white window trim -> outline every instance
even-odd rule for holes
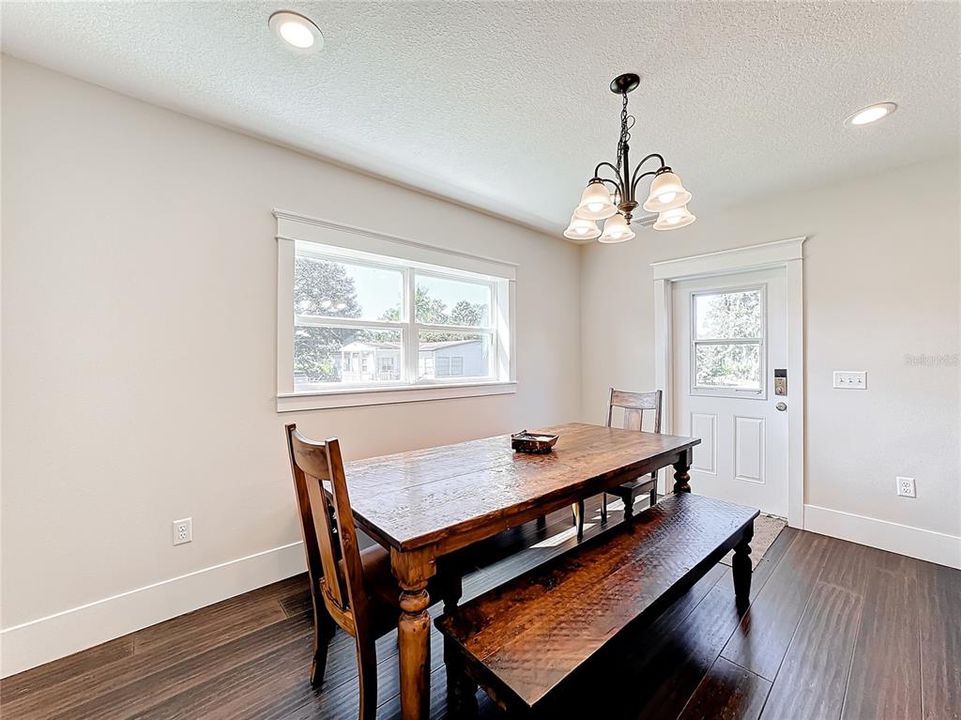
[[[277,412],[390,404],[516,393],[516,366],[514,308],[516,273],[516,264],[462,252],[438,248],[430,245],[373,231],[274,209],[277,222],[278,281],[277,292]],[[428,266],[422,272],[443,276],[438,267],[478,274],[505,281],[492,283],[493,327],[481,329],[494,334],[493,352],[497,378],[467,379],[463,382],[439,381],[400,385],[337,387],[295,392],[292,373],[295,320],[293,310],[295,244],[298,240],[340,249],[345,259],[355,258],[370,262],[364,255],[372,254],[394,258],[411,264]],[[409,357],[404,358],[410,368],[417,369],[417,342],[407,342]],[[412,332],[436,327],[414,323]],[[506,307],[510,316],[497,312],[496,307]],[[344,324],[357,325],[365,321],[349,320]],[[471,332],[472,328],[456,327],[458,331]],[[414,273],[407,273],[408,281],[413,282]],[[377,321],[378,328],[391,324]]]

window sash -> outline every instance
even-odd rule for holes
[[[489,298],[488,320],[492,322],[498,319],[499,283],[507,283],[506,279],[490,279],[465,271],[438,269],[423,269],[398,262],[380,261],[328,252],[307,242],[296,241],[293,258],[302,255],[315,260],[397,271],[401,273],[403,280],[401,320],[368,320],[338,316],[293,314],[294,334],[298,327],[316,327],[400,332],[400,379],[396,381],[301,383],[292,385],[295,393],[321,390],[373,388],[441,385],[467,381],[476,383],[503,380],[498,372],[499,362],[505,340],[500,337],[503,331],[493,324],[481,326],[425,323],[416,320],[416,290],[418,277],[425,276],[452,280],[485,287]],[[420,332],[438,332],[480,336],[486,339],[488,349],[487,370],[484,375],[470,377],[445,375],[419,379]],[[288,370],[293,377],[293,366]]]
[[[693,292],[690,297],[690,394],[695,395],[707,395],[719,397],[735,397],[757,399],[767,399],[767,289],[766,284],[754,285]],[[697,333],[697,298],[704,296],[744,292],[757,292],[759,296],[760,327],[761,335],[757,337],[724,338],[714,337],[698,338]],[[754,388],[699,384],[697,380],[697,351],[699,346],[716,346],[719,345],[732,345],[757,346],[759,359],[759,388]]]
[[[766,305],[766,286],[762,285],[726,289],[695,292],[691,293],[691,336],[694,341],[700,343],[712,343],[710,342],[729,344],[739,342],[763,342],[763,336],[766,331],[765,321]],[[755,291],[759,296],[759,310],[761,318],[760,328],[763,335],[748,337],[699,336],[697,322],[697,306],[699,298],[721,295],[750,293]]]

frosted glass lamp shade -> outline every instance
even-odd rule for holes
[[[658,218],[654,224],[652,229],[661,231],[677,229],[689,225],[695,221],[696,217],[688,211],[686,205],[681,207],[668,210],[659,214]]]
[[[599,242],[611,244],[627,241],[633,239],[635,235],[622,214],[615,214],[605,222],[603,232],[599,238]]]
[[[602,233],[594,220],[576,217],[578,215],[573,215],[567,229],[563,233],[566,238],[573,240],[592,240],[598,237]]]
[[[692,196],[683,186],[679,177],[672,172],[664,172],[655,176],[652,182],[649,196],[642,206],[648,212],[662,212],[684,206],[689,202]]]
[[[612,201],[611,194],[602,182],[595,181],[588,184],[584,191],[580,202],[575,212],[576,216],[583,219],[594,220],[606,219],[616,214],[617,210]]]

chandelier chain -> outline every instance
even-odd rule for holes
[[[623,98],[621,116],[621,130],[616,154],[617,166],[617,175],[620,179],[625,146],[627,146],[631,137],[630,131],[635,122],[634,116],[628,114],[628,98],[627,93],[623,93]]]

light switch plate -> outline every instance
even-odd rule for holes
[[[866,371],[834,371],[833,376],[833,387],[836,389],[851,389],[862,390],[866,389]]]

